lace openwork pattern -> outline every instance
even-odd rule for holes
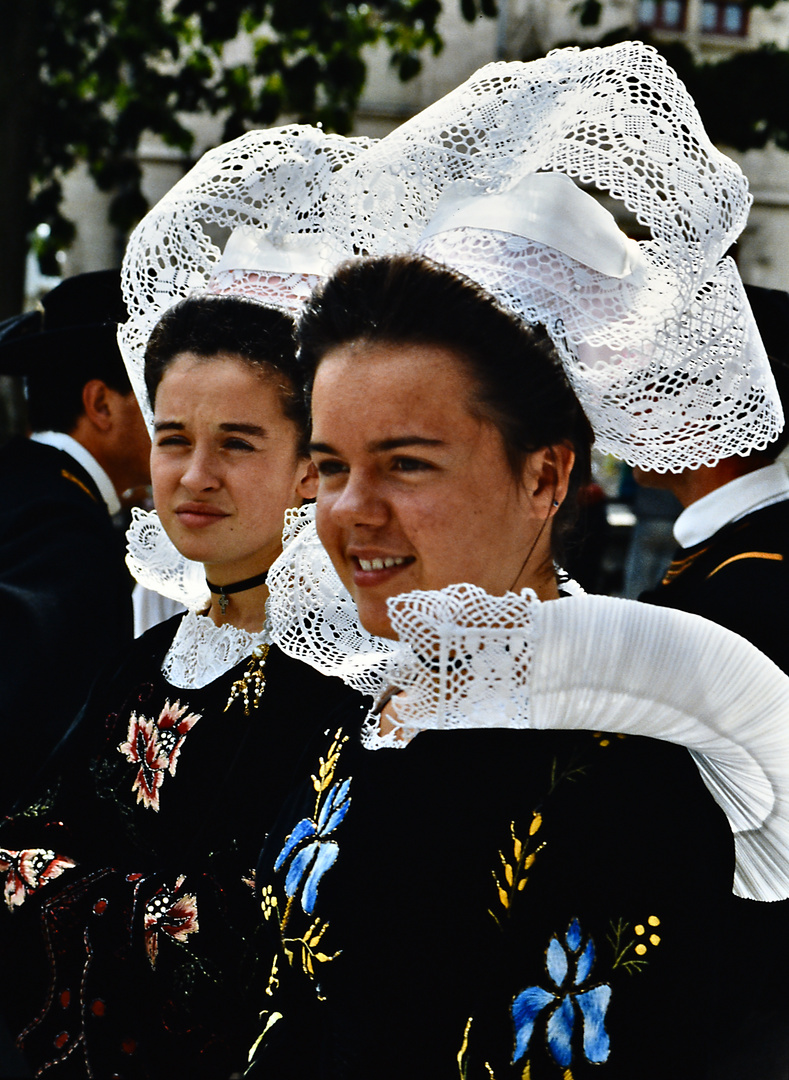
[[[394,131],[373,150],[373,156],[386,156],[388,167],[402,178],[411,197],[423,205],[423,220],[427,223],[440,195],[452,181],[470,181],[486,191],[506,190],[524,176],[541,171],[559,172],[622,203],[650,233],[652,243],[644,252],[648,263],[668,270],[676,258],[677,303],[684,308],[742,230],[751,201],[741,169],[710,142],[692,99],[678,77],[653,48],[633,41],[602,48],[556,50],[533,62],[492,63],[480,69],[462,85]]]
[[[377,696],[387,684],[387,663],[397,650],[397,643],[370,635],[360,624],[354,602],[337,575],[317,535],[314,519],[314,505],[286,512],[283,536],[283,552],[270,568],[267,579],[270,592],[268,612],[274,641],[285,651],[326,674],[339,676],[349,685],[366,695]]]
[[[156,511],[147,511],[134,507],[132,511],[132,520],[127,531],[127,551],[126,562],[132,575],[139,584],[181,604],[191,610],[199,610],[210,602],[210,593],[206,585],[205,570],[202,564],[186,559],[175,547],[165,532]]]
[[[162,672],[170,684],[181,689],[197,689],[207,686],[248,657],[261,645],[272,643],[268,627],[256,635],[230,625],[218,626],[208,617],[189,610],[184,615],[162,665]]]
[[[213,287],[296,308],[306,294],[305,278],[220,267],[220,234],[248,227],[287,249],[306,237],[326,272],[348,256],[414,250],[442,195],[455,185],[477,192],[504,193],[536,174],[555,173],[628,211],[637,221],[639,258],[629,274],[612,278],[541,242],[508,236],[506,220],[499,230],[461,229],[431,235],[417,249],[475,279],[510,310],[530,322],[544,322],[558,346],[567,372],[595,429],[600,447],[646,469],[679,471],[766,446],[782,428],[784,414],[737,270],[724,254],[743,229],[752,200],[742,170],[711,144],[692,100],[676,74],[652,48],[636,41],[603,48],[556,50],[538,61],[489,64],[452,92],[379,141],[347,139],[299,125],[249,133],[206,154],[133,231],[123,264],[122,283],[130,317],[118,339],[148,423],[152,421],[142,380],[143,348],[159,315],[182,297]]]
[[[534,619],[540,602],[531,590],[495,597],[470,584],[457,584],[438,591],[414,591],[392,598],[387,605],[400,648],[394,655],[388,673],[391,683],[403,692],[390,701],[397,722],[406,736],[424,728],[529,727],[529,677],[539,632]]]
[[[783,429],[783,408],[764,348],[736,266],[726,257],[686,311],[655,328],[651,341],[636,349],[577,346],[572,350],[558,333],[554,337],[568,375],[594,427],[598,446],[634,465],[663,472],[716,464],[721,458],[765,448]]]
[[[321,279],[316,275],[298,273],[282,274],[240,269],[218,270],[209,283],[210,292],[215,295],[233,295],[246,297],[266,306],[283,308],[291,312],[297,312],[306,301]]]
[[[527,322],[544,324],[559,347],[564,366],[595,429],[600,447],[647,469],[679,471],[766,446],[783,428],[783,413],[764,349],[735,266],[724,254],[742,230],[752,201],[741,169],[711,144],[694,104],[674,72],[650,47],[632,41],[602,49],[558,50],[530,64],[489,64],[456,90],[385,138],[371,153],[388,157],[429,220],[440,194],[452,185],[489,192],[508,191],[526,176],[541,172],[562,173],[586,188],[623,204],[647,235],[639,241],[640,264],[624,278],[609,277],[544,244],[508,235],[505,220],[500,230],[458,228],[430,235],[417,245],[422,253],[466,274]]]
[[[675,472],[717,462],[722,457],[765,447],[782,429],[782,409],[774,380],[740,277],[731,259],[722,259],[713,278],[705,283],[686,312],[649,327],[638,304],[639,282],[608,278],[543,245],[522,242],[503,234],[460,229],[432,236],[420,246],[423,253],[466,274],[527,322],[545,324],[558,348],[565,369],[594,428],[599,447],[641,467]]]
[[[294,125],[266,130],[253,130],[205,154],[146,216],[133,232],[122,263],[122,288],[130,318],[119,330],[119,342],[134,388],[150,427],[152,420],[143,381],[143,352],[153,327],[165,310],[187,295],[207,291],[221,260],[222,246],[232,231],[246,226],[256,229],[274,244],[289,248],[306,236],[313,252],[318,252],[326,271],[353,254],[374,254],[407,249],[415,240],[414,207],[402,198],[404,185],[393,176],[382,175],[373,184],[364,162],[372,141],[365,138],[346,138],[309,127]],[[245,296],[253,285],[258,291],[256,299],[294,307],[304,297],[303,287],[254,274],[245,276],[240,266],[237,282]],[[223,292],[235,283],[226,275],[215,284]]]

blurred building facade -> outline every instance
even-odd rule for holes
[[[420,75],[404,85],[388,67],[384,50],[370,52],[368,84],[357,117],[355,133],[379,137],[456,86],[480,66],[493,60],[532,59],[567,41],[596,41],[606,32],[648,28],[657,38],[683,41],[700,59],[715,59],[770,42],[789,50],[789,0],[781,0],[771,9],[749,9],[734,0],[603,0],[597,26],[584,28],[579,25],[578,0],[499,0],[500,15],[495,20],[480,17],[473,25],[463,21],[456,0],[445,0],[440,29],[446,45],[439,57],[426,56]],[[740,162],[750,181],[754,202],[749,221],[735,253],[744,279],[755,284],[789,290],[789,153],[770,146],[763,150],[738,154],[722,147]],[[96,189],[84,170],[79,169],[65,179],[65,213],[78,223],[78,237],[61,264],[64,275],[118,265],[125,240],[107,224],[107,196]],[[196,145],[189,161],[151,137],[141,146],[145,195],[151,205],[161,198],[205,149],[221,140],[221,122],[211,117],[194,117]],[[38,281],[31,273],[29,290],[32,294],[50,283]]]

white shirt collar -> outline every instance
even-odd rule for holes
[[[697,500],[680,513],[674,524],[674,536],[682,548],[689,548],[708,539],[726,525],[757,510],[789,498],[789,476],[782,463],[776,462],[732,480]]]
[[[31,436],[31,440],[64,451],[80,464],[94,481],[106,505],[110,515],[116,514],[121,508],[120,501],[113,485],[107,473],[85,447],[73,438],[65,433],[53,431],[36,432]]]

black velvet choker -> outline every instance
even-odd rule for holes
[[[267,576],[267,570],[260,574],[229,585],[219,586],[215,585],[206,579],[206,583],[211,593],[219,595],[219,604],[222,614],[225,614],[228,603],[228,596],[232,594],[250,589],[265,583]]]

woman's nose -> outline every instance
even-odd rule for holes
[[[184,487],[193,492],[216,490],[222,483],[213,456],[208,452],[196,448],[189,457],[187,466],[181,477],[181,482]]]
[[[374,479],[363,473],[356,475],[352,472],[348,477],[342,491],[332,501],[331,512],[345,525],[353,526],[364,525],[378,526],[385,523],[390,515],[389,506],[379,485]]]

